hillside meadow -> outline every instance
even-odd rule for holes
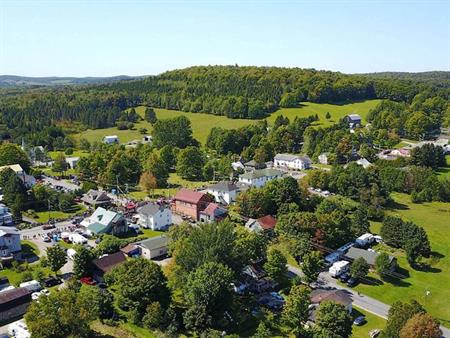
[[[336,122],[345,115],[353,113],[360,114],[364,122],[368,112],[378,104],[381,100],[369,100],[360,102],[344,104],[320,104],[307,102],[303,103],[297,108],[283,108],[275,112],[266,118],[270,126],[273,123],[278,115],[283,115],[292,120],[296,117],[305,117],[317,114],[320,120],[314,125],[326,127]],[[208,134],[213,127],[221,127],[227,129],[233,129],[248,125],[257,123],[258,120],[240,119],[232,119],[222,116],[200,113],[192,113],[173,110],[161,109],[155,109],[156,114],[158,119],[164,119],[173,118],[179,116],[185,116],[191,121],[194,137],[203,144],[205,145]],[[117,135],[121,143],[126,143],[135,140],[141,140],[142,136],[138,130],[142,128],[147,129],[147,133],[151,135],[152,125],[145,121],[139,121],[135,126],[133,130],[119,130],[115,127],[103,129],[89,129],[76,135],[75,139],[84,138],[90,142],[101,141],[105,135]],[[144,115],[145,107],[140,106],[135,108],[137,113],[143,117]],[[331,116],[329,120],[325,118],[326,112],[330,112]]]

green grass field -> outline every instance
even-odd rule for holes
[[[361,315],[365,316],[367,321],[364,325],[358,326],[353,325],[352,333],[351,338],[365,338],[369,337],[369,332],[374,329],[382,329],[385,327],[386,321],[382,318],[372,314],[354,306],[353,307],[353,311],[352,315],[354,319],[355,318]]]
[[[230,119],[224,116],[218,116],[209,114],[197,113],[190,113],[179,111],[163,109],[155,109],[156,114],[158,119],[166,119],[181,116],[185,116],[191,121],[194,138],[204,144],[211,129],[216,126],[228,129],[238,128],[247,125],[256,123],[256,120],[240,119]],[[141,140],[142,136],[139,132],[139,128],[146,128],[151,135],[152,125],[145,121],[139,121],[135,126],[134,130],[118,130],[116,127],[104,129],[88,130],[81,133],[76,137],[85,138],[90,142],[99,141],[101,142],[103,137],[107,135],[117,135],[121,144],[134,140]],[[136,108],[136,112],[143,117],[145,108],[141,106]]]
[[[335,123],[345,116],[352,113],[359,114],[362,118],[364,124],[366,120],[367,113],[378,104],[382,100],[369,100],[360,102],[339,105],[333,104],[322,104],[306,102],[302,103],[299,108],[283,108],[277,111],[267,118],[269,124],[272,124],[275,120],[277,116],[282,115],[289,118],[291,122],[296,117],[306,117],[317,114],[320,120],[315,125],[326,127]],[[327,112],[330,112],[331,117],[328,121],[325,117]]]
[[[378,285],[372,285],[360,284],[356,290],[389,304],[397,300],[407,300],[413,298],[419,301],[431,315],[439,319],[444,326],[450,327],[450,308],[447,303],[450,298],[450,258],[449,253],[450,234],[449,230],[450,204],[439,202],[416,204],[411,203],[410,195],[394,193],[391,195],[395,202],[395,207],[388,211],[388,214],[400,216],[405,220],[409,220],[424,228],[428,234],[433,254],[429,260],[430,268],[426,271],[415,270],[408,266],[404,253],[400,250],[390,250],[388,254],[395,255],[401,268],[399,272],[406,278],[386,281]],[[379,233],[380,223],[372,223],[372,229],[373,233]],[[430,290],[430,295],[426,297],[425,292]],[[369,276],[378,279],[374,273]]]
[[[292,121],[296,116],[303,117],[317,114],[320,120],[316,125],[327,126],[333,124],[346,115],[352,113],[360,114],[364,122],[368,111],[378,104],[381,100],[369,100],[361,102],[338,105],[329,104],[303,103],[301,107],[297,108],[284,108],[277,111],[267,118],[269,124],[273,123],[276,117],[281,114],[288,117]],[[213,127],[221,127],[227,129],[232,129],[241,127],[247,125],[257,123],[257,120],[239,119],[230,119],[224,116],[200,113],[188,113],[180,111],[161,109],[155,109],[156,114],[158,119],[164,119],[185,115],[192,122],[193,136],[203,144],[205,144],[208,134]],[[115,127],[103,129],[87,130],[75,136],[75,139],[84,138],[91,142],[97,141],[101,142],[104,136],[109,135],[117,135],[121,144],[136,140],[141,140],[142,136],[139,132],[139,128],[146,128],[150,135],[152,130],[152,125],[145,121],[139,121],[133,130],[119,130]],[[136,112],[143,117],[145,108],[141,106],[136,108]],[[325,116],[328,111],[331,115],[331,119],[327,120]]]
[[[448,155],[444,158],[446,158],[446,166],[440,168],[436,171],[438,175],[441,179],[450,179],[450,155]]]
[[[86,209],[85,206],[81,205],[82,204],[78,204],[74,206],[70,212],[54,211],[43,211],[37,212],[36,211],[34,215],[25,215],[27,216],[34,219],[36,222],[41,223],[45,223],[49,221],[49,219],[66,219],[71,217],[75,215],[83,213]]]

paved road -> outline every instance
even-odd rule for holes
[[[317,284],[318,287],[327,288],[332,288],[344,290],[351,296],[354,305],[366,311],[383,318],[387,320],[388,313],[390,306],[375,299],[365,295],[359,293],[351,289],[338,284],[328,273],[322,272],[319,276]],[[300,276],[304,275],[303,274],[300,269],[290,265],[288,265],[288,270],[293,274]],[[450,338],[450,329],[440,326],[443,333],[443,337]]]

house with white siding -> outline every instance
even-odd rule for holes
[[[309,169],[311,166],[312,161],[311,160],[308,156],[302,156],[290,154],[277,154],[274,159],[274,167],[279,168],[291,169],[296,170],[302,170]]]
[[[251,187],[256,187],[258,188],[264,186],[268,182],[274,179],[281,178],[284,174],[284,172],[276,169],[262,169],[247,173],[239,175],[239,182],[243,184],[247,185]]]
[[[149,203],[137,209],[138,216],[139,216],[138,224],[144,228],[155,230],[160,230],[167,229],[168,226],[172,224],[172,213],[171,209],[154,203]]]

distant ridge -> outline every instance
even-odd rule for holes
[[[357,75],[380,79],[394,79],[407,80],[419,82],[425,82],[437,84],[450,84],[450,71],[428,71],[426,72],[379,72],[373,73],[353,74]]]
[[[10,75],[0,75],[0,88],[11,87],[19,87],[42,86],[54,86],[77,85],[100,84],[137,79],[143,76],[129,76],[123,75],[108,77],[30,77]]]

